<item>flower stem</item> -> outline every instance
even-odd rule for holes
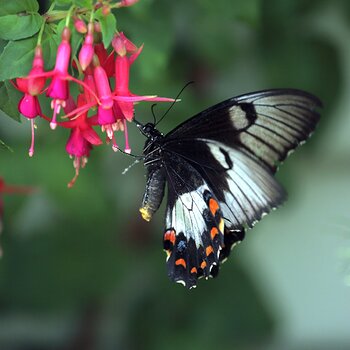
[[[69,10],[67,14],[65,25],[67,28],[69,25],[72,14],[73,11],[75,7],[76,6],[72,5]]]
[[[41,45],[42,37],[46,23],[46,17],[41,27],[38,35],[37,46]]]

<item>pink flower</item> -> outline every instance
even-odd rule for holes
[[[88,112],[87,111],[82,113],[78,113],[67,122],[58,122],[59,126],[72,129],[66,145],[66,150],[69,155],[74,158],[73,163],[75,170],[75,175],[68,185],[68,187],[72,187],[79,175],[80,168],[84,168],[90,155],[90,151],[94,145],[95,146],[102,144],[100,137],[92,127],[92,126],[97,124],[96,118],[87,116]],[[84,94],[80,94],[77,101],[78,109],[84,106],[86,102]]]
[[[115,62],[115,75],[116,83],[114,91],[114,97],[117,102],[115,107],[116,113],[116,120],[121,122],[119,124],[123,126],[121,129],[125,132],[125,152],[130,153],[131,151],[128,140],[127,126],[125,120],[130,121],[134,118],[134,103],[140,101],[153,101],[170,102],[174,101],[173,99],[153,96],[140,96],[131,93],[129,89],[129,73],[131,64],[134,62],[141,52],[143,47],[137,48],[131,41],[127,39],[123,33],[120,33],[114,37],[112,44],[117,54]],[[131,56],[127,57],[127,53],[131,53]],[[126,97],[130,97],[129,101],[124,98]]]
[[[116,120],[114,116],[113,110],[113,106],[114,102],[112,93],[107,75],[104,69],[100,66],[96,66],[94,69],[94,80],[96,85],[97,93],[100,103],[98,106],[98,124],[102,126],[103,131],[106,131],[108,137],[112,140],[113,132],[113,125]]]
[[[19,102],[18,107],[18,109],[22,115],[29,119],[33,119],[41,114],[41,110],[39,101],[37,96],[30,95],[29,93],[25,93],[24,95]]]
[[[74,26],[77,32],[83,34],[87,33],[87,27],[85,22],[79,18],[75,18],[74,22]]]
[[[54,113],[50,125],[51,129],[55,129],[57,124],[56,120],[61,108],[65,106],[65,102],[68,98],[69,94],[69,87],[67,77],[69,76],[68,71],[69,64],[70,60],[71,49],[70,44],[70,30],[68,27],[64,27],[62,34],[62,40],[58,48],[56,59],[56,63],[54,69],[51,73],[52,79],[47,91],[47,96],[48,96],[54,99],[51,103],[51,107],[54,111]]]
[[[37,96],[42,93],[46,82],[46,78],[41,76],[44,72],[44,63],[42,53],[42,49],[40,45],[35,48],[35,54],[32,65],[32,68],[27,77],[21,78],[17,78],[15,87],[26,95],[22,99],[27,100],[22,103],[20,102],[19,110],[21,114],[28,118],[33,118],[39,115],[40,107]]]
[[[83,82],[90,88],[88,89],[84,89],[84,94],[87,104],[94,104],[96,101],[95,97],[97,94],[96,86],[93,73],[93,69],[89,66],[88,66],[84,73],[84,77]]]
[[[104,43],[96,43],[94,49],[97,56],[101,66],[103,67],[106,72],[107,76],[110,77],[114,76],[114,51],[112,51],[109,55],[103,44]]]
[[[88,30],[88,32],[85,38],[84,44],[83,44],[79,53],[79,61],[83,71],[85,71],[88,66],[89,66],[93,58],[94,52],[93,42],[94,40],[93,35],[94,25],[93,23],[89,23]]]
[[[93,95],[95,98],[93,102],[90,97],[85,106],[79,107],[75,110],[67,114],[66,118],[78,113],[82,113],[96,105],[98,106],[97,120],[103,132],[106,132],[108,139],[113,140],[113,150],[118,150],[119,148],[115,140],[114,132],[120,130],[124,132],[125,138],[125,152],[130,153],[131,151],[129,145],[127,127],[126,121],[132,121],[134,113],[134,103],[142,101],[152,101],[173,102],[175,99],[152,96],[140,96],[131,93],[129,89],[129,74],[130,66],[141,52],[142,48],[138,48],[121,33],[114,38],[112,43],[117,55],[115,66],[115,73],[116,83],[114,91],[112,93],[107,73],[96,56],[93,61],[94,68],[93,73],[94,82],[96,87],[97,97]],[[101,58],[106,57],[107,52],[99,48],[96,52]],[[87,88],[90,92],[94,91],[85,83],[83,88]],[[133,54],[129,57],[125,55],[131,52]]]
[[[126,7],[131,6],[138,2],[140,0],[123,0],[118,3],[118,7]]]
[[[33,61],[32,68],[30,72],[27,77],[23,78],[17,78],[15,86],[18,90],[24,93],[24,95],[19,102],[18,107],[19,112],[25,117],[31,120],[31,134],[32,136],[31,145],[29,149],[29,155],[31,158],[34,154],[34,118],[41,115],[41,109],[39,101],[37,95],[42,93],[45,85],[46,79],[43,75],[44,71],[44,63],[42,53],[42,49],[40,45],[38,45],[35,50],[35,55]]]

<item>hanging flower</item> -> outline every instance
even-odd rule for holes
[[[32,68],[27,77],[21,78],[17,78],[15,86],[18,90],[24,93],[23,97],[19,100],[18,108],[19,112],[25,117],[31,121],[31,145],[29,149],[29,155],[31,158],[34,154],[34,128],[35,130],[34,118],[41,115],[41,109],[40,104],[38,99],[38,95],[42,93],[46,82],[46,78],[41,75],[44,73],[44,63],[42,53],[42,49],[40,45],[38,45],[35,50],[35,53],[33,61]]]
[[[87,70],[86,69],[90,64],[93,58],[94,52],[93,42],[94,40],[93,35],[94,29],[94,25],[91,21],[88,26],[88,32],[86,36],[83,44],[80,50],[79,55],[79,62],[81,66],[83,71]]]
[[[118,3],[117,4],[118,6],[116,7],[128,7],[133,5],[139,1],[140,0],[123,0]]]
[[[129,76],[130,68],[132,64],[140,54],[143,48],[143,45],[138,49],[122,32],[115,36],[112,42],[113,47],[117,55],[115,62],[115,77],[116,83],[114,91],[115,105],[115,112],[116,121],[118,121],[119,129],[123,130],[125,135],[125,152],[130,154],[131,150],[129,145],[126,121],[131,121],[134,116],[134,103],[140,101],[150,101],[169,102],[173,102],[174,99],[152,96],[141,96],[131,93],[129,86]],[[129,101],[124,98],[126,97],[130,97]],[[132,55],[127,56],[128,52]]]
[[[75,18],[74,21],[74,27],[78,33],[84,34],[87,33],[87,26],[85,22],[81,19],[79,18]]]
[[[90,152],[93,146],[97,146],[102,144],[102,141],[92,126],[97,124],[96,118],[92,117],[88,118],[88,112],[86,111],[72,116],[69,121],[63,122],[59,122],[58,125],[62,127],[72,129],[66,145],[66,150],[70,157],[74,158],[73,163],[75,170],[75,175],[72,180],[68,183],[68,187],[72,187],[79,175],[80,168],[84,168],[90,155]],[[79,94],[77,101],[77,109],[78,109],[86,104],[86,100],[84,94]]]
[[[96,100],[95,96],[97,95],[97,91],[92,68],[90,64],[85,71],[84,73],[84,77],[83,81],[85,85],[89,87],[89,89],[85,88],[84,90],[84,94],[87,104],[93,104],[97,101]]]
[[[99,63],[104,69],[108,77],[113,77],[114,75],[115,64],[114,63],[114,52],[113,50],[110,54],[108,52],[104,46],[103,43],[98,43],[94,45],[95,54],[97,55]]]
[[[51,74],[52,76],[52,80],[48,88],[47,92],[47,96],[53,98],[51,104],[51,108],[54,110],[52,120],[50,124],[51,129],[55,129],[57,124],[57,116],[60,112],[61,108],[65,106],[65,102],[68,98],[69,94],[69,86],[67,78],[71,52],[70,39],[71,34],[69,27],[64,27],[62,34],[62,40],[59,46],[57,51],[56,62],[54,69]]]

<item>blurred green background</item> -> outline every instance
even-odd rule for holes
[[[67,189],[67,183],[73,175],[73,166],[64,149],[68,134],[66,130],[51,131],[46,121],[38,121],[36,153],[32,160],[26,155],[30,140],[29,122],[25,120],[20,124],[6,117],[0,116],[0,138],[13,148],[14,152],[0,151],[0,174],[8,183],[34,186],[38,190],[31,196],[5,196],[4,230],[1,239],[4,255],[0,262],[0,350],[67,349],[81,350],[106,349],[211,349],[217,347],[231,349],[350,349],[350,59],[350,1],[330,0],[196,0],[192,1],[140,0],[139,5],[117,12],[118,26],[137,44],[145,43],[144,51],[132,69],[131,90],[140,94],[156,93],[162,96],[175,96],[188,81],[196,82],[183,93],[181,103],[176,104],[159,128],[166,133],[180,122],[209,106],[232,96],[261,89],[287,87],[304,89],[319,96],[324,104],[321,122],[314,136],[287,160],[277,175],[289,193],[289,201],[256,225],[222,268],[217,279],[199,282],[198,289],[189,291],[167,280],[162,241],[164,204],[151,223],[142,222],[138,211],[145,183],[143,166],[139,163],[122,176],[122,171],[134,161],[130,158],[115,153],[106,145],[96,148],[73,189]],[[140,153],[145,139],[130,125],[132,152]],[[152,121],[150,104],[137,105],[137,118],[144,122]],[[155,112],[160,117],[167,107],[158,105]]]

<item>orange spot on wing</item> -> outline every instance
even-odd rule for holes
[[[202,261],[201,266],[200,264],[201,269],[204,269],[207,265],[208,264],[204,261]]]
[[[212,246],[208,246],[206,249],[206,254],[208,257],[211,253],[215,252],[213,250],[213,247]]]
[[[197,272],[197,268],[195,267],[193,267],[190,272],[192,273],[190,274],[196,274]]]
[[[218,233],[219,232],[217,228],[215,227],[213,227],[210,232],[210,233],[212,240],[213,240]]]
[[[169,230],[165,232],[164,236],[164,240],[167,240],[171,242],[173,246],[175,244],[176,236],[176,235],[174,230]]]
[[[182,259],[178,259],[175,261],[175,265],[180,265],[184,267],[185,268],[186,268],[186,264],[185,260],[181,258]]]
[[[209,206],[210,212],[211,212],[214,217],[219,208],[219,204],[218,203],[215,199],[211,198],[210,198],[209,202]]]

